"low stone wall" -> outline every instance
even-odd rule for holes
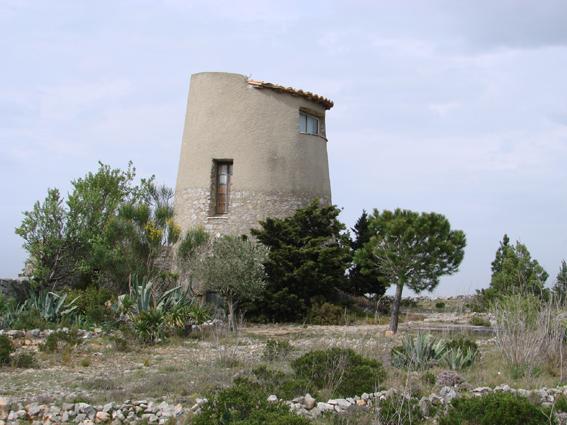
[[[19,424],[23,421],[32,421],[32,424],[50,424],[73,423],[86,425],[96,423],[110,423],[114,424],[131,423],[163,424],[181,417],[186,412],[181,404],[173,405],[165,402],[157,403],[144,400],[134,401],[128,400],[121,404],[111,402],[104,405],[92,405],[85,403],[42,404],[35,402],[27,403],[14,401],[0,397],[0,425],[11,424]]]
[[[23,400],[16,400],[0,397],[0,425],[15,425],[25,421],[40,424],[75,423],[84,425],[96,423],[128,424],[135,423],[164,424],[169,421],[183,423],[185,416],[190,413],[197,414],[208,401],[204,398],[198,398],[193,406],[189,409],[180,404],[157,403],[145,400],[134,401],[128,400],[120,404],[112,402],[104,405],[92,405],[85,403],[75,403],[49,404]],[[567,396],[567,386],[529,390],[512,388],[508,385],[501,385],[494,388],[480,387],[461,392],[455,387],[444,386],[438,392],[419,399],[419,407],[424,417],[430,417],[441,408],[445,407],[455,398],[463,396],[480,396],[494,392],[506,392],[521,395],[543,406],[551,406],[559,396]],[[284,401],[295,414],[314,419],[325,413],[334,414],[347,414],[355,409],[380,409],[380,403],[392,397],[404,394],[393,389],[385,391],[375,392],[347,398],[332,399],[325,402],[318,402],[308,394],[290,401]],[[555,413],[560,424],[567,424],[567,413]],[[274,402],[282,401],[272,394],[267,401]]]
[[[6,298],[15,298],[19,302],[23,301],[26,297],[26,295],[30,287],[29,282],[24,279],[0,279],[0,294]]]

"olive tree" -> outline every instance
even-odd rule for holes
[[[432,291],[438,284],[441,276],[456,273],[463,258],[466,241],[465,234],[458,230],[451,230],[450,223],[443,215],[435,213],[419,213],[408,210],[397,209],[393,211],[374,211],[369,220],[372,235],[369,241],[355,253],[355,261],[363,270],[374,271],[379,270],[396,288],[389,328],[393,333],[397,333],[400,306],[403,288],[407,286],[417,293],[425,290]]]
[[[268,250],[263,246],[241,237],[225,235],[214,240],[209,254],[202,263],[202,278],[205,289],[215,293],[221,297],[226,305],[229,328],[232,332],[237,330],[236,312],[240,303],[245,300],[251,300],[257,298],[264,289],[265,285],[265,272],[263,263],[267,260]]]

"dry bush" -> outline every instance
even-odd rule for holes
[[[565,332],[565,323],[567,316],[565,309],[553,301],[542,301],[532,295],[511,295],[502,298],[494,303],[491,310],[496,320],[496,343],[509,365],[515,368],[524,369],[531,374],[542,366],[551,363],[563,370],[563,355]]]

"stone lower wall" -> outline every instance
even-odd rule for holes
[[[22,279],[0,279],[0,294],[6,298],[14,298],[19,301],[25,300],[29,287],[29,281]]]
[[[209,189],[191,188],[176,194],[175,209],[175,219],[184,232],[191,227],[203,226],[209,232],[215,234],[249,234],[251,228],[258,227],[258,222],[268,217],[283,218],[291,215],[299,208],[306,206],[315,198],[319,198],[321,202],[326,205],[331,203],[330,197],[304,193],[300,194],[283,192],[264,192],[234,191],[230,193],[229,210],[227,214],[210,216],[211,194]]]

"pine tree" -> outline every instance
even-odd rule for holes
[[[507,234],[504,234],[503,238],[497,251],[495,255],[495,258],[491,264],[491,270],[493,275],[498,272],[502,271],[502,265],[504,258],[506,254],[511,248],[509,244],[510,240]]]
[[[539,296],[544,296],[545,290],[544,286],[549,274],[544,270],[537,260],[533,259],[527,247],[523,244],[517,241],[515,245],[510,245],[506,234],[496,254],[496,257],[492,264],[493,271],[488,295],[494,296],[514,294],[531,294]]]
[[[561,265],[558,275],[557,275],[555,284],[553,288],[553,291],[561,303],[565,303],[567,300],[567,262],[563,259]]]
[[[373,234],[369,242],[356,252],[354,259],[364,270],[379,270],[387,276],[389,282],[397,287],[390,320],[390,331],[397,333],[400,306],[403,288],[407,286],[417,293],[425,290],[432,291],[438,284],[441,276],[456,273],[463,258],[466,241],[465,234],[459,230],[452,230],[449,221],[443,215],[434,213],[419,213],[407,210],[396,209],[395,211],[382,211],[374,210],[369,224]]]

